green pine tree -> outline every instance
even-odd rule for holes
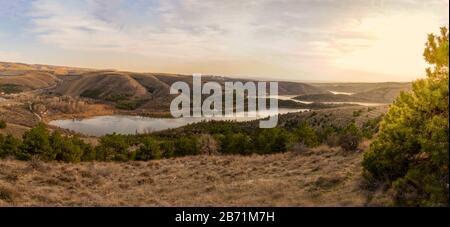
[[[153,139],[149,137],[144,139],[143,143],[139,148],[136,153],[136,160],[146,161],[154,159],[160,159],[162,155],[160,149],[159,144]]]
[[[396,205],[413,206],[448,206],[449,180],[449,172],[448,168],[449,156],[448,145],[449,125],[448,121],[449,115],[449,89],[448,85],[449,41],[447,28],[442,28],[439,36],[429,34],[424,53],[425,60],[434,67],[426,70],[427,78],[415,81],[411,92],[401,94],[391,107],[381,123],[379,135],[371,145],[370,151],[365,154],[363,162],[366,177],[370,180],[388,183],[395,192],[395,201]]]
[[[51,142],[49,138],[49,133],[46,128],[44,124],[39,124],[39,125],[26,132],[23,136],[23,140],[17,155],[16,154],[17,158],[24,160],[28,160],[34,157],[38,158],[42,160],[49,161],[56,159],[56,154],[51,146]]]

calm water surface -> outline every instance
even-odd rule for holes
[[[295,109],[279,108],[277,113],[271,110],[257,112],[257,117],[241,117],[231,116],[207,118],[203,117],[196,118],[192,117],[186,118],[155,118],[135,116],[120,115],[100,116],[91,118],[83,119],[55,120],[48,123],[50,124],[65,129],[69,129],[82,134],[94,136],[100,136],[113,133],[124,134],[135,134],[152,132],[181,127],[193,123],[197,123],[202,121],[217,120],[230,120],[240,122],[254,120],[278,114],[285,114],[287,113],[309,111],[306,109]],[[347,102],[325,102],[323,103],[333,104],[350,103],[365,106],[377,106],[383,104],[377,103]],[[310,102],[302,101],[293,99],[294,95],[289,95],[281,96],[282,95],[275,97],[284,100],[292,100],[297,102],[309,104]]]
[[[192,117],[184,118],[155,118],[135,116],[119,115],[99,116],[91,118],[81,119],[56,120],[49,122],[49,124],[55,126],[66,129],[69,129],[82,134],[93,136],[100,136],[113,133],[124,134],[135,134],[152,132],[175,128],[181,127],[193,123],[212,120],[232,120],[240,122],[253,120],[268,117],[276,114],[276,112],[270,111],[259,111],[257,117],[230,117],[232,116],[207,118],[203,117],[197,118]],[[304,109],[288,109],[280,108],[278,110],[278,114],[283,114],[293,112],[297,112],[308,111]]]

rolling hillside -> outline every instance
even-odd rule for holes
[[[355,93],[362,93],[367,91],[374,90],[381,88],[389,88],[408,89],[412,86],[410,82],[383,82],[381,83],[312,83],[313,86],[321,88],[330,91],[340,92]]]
[[[47,88],[50,94],[54,94],[66,96],[89,98],[114,105],[118,108],[128,110],[167,110],[172,98],[169,94],[170,85],[178,81],[184,81],[191,85],[193,78],[189,75],[182,75],[158,73],[136,73],[111,70],[96,70],[66,67],[38,65],[30,65],[18,63],[0,63],[0,91],[26,91]],[[279,82],[279,95],[299,95],[296,99],[304,101],[321,102],[364,102],[391,103],[399,93],[410,89],[410,83],[343,83],[311,84],[292,82]],[[240,81],[244,83],[251,80],[206,75],[201,79],[205,82],[215,81],[223,85],[225,82]],[[350,95],[334,94],[331,92],[342,92],[353,93]]]
[[[82,72],[92,71],[92,69],[80,68],[73,67],[59,66],[46,65],[38,64],[26,64],[22,63],[4,62],[0,62],[0,75],[8,74],[9,73],[13,74],[18,72],[29,71],[43,71],[58,75],[65,75]]]
[[[392,103],[399,94],[403,91],[409,91],[411,88],[411,83],[407,82],[388,82],[384,83],[334,83],[312,84],[317,87],[324,89],[328,91],[350,93],[348,94],[309,94],[296,97],[296,99],[305,101],[328,102],[364,102],[387,103]]]
[[[140,97],[145,97],[149,95],[145,88],[128,74],[116,72],[91,72],[80,75],[63,77],[62,83],[54,89],[54,92],[61,95],[90,97],[91,98],[107,100],[113,100],[119,98],[118,96],[123,96],[127,98]]]
[[[403,91],[409,91],[411,88],[411,83],[395,82],[389,82],[385,83],[354,83],[314,84],[314,86],[330,91],[335,92],[344,92],[350,94],[335,94],[331,93],[325,94],[312,94],[302,95],[295,98],[303,101],[324,102],[364,102],[387,103],[392,103],[399,94]]]
[[[8,88],[14,86],[16,89],[16,91],[26,91],[43,88],[52,86],[56,85],[58,80],[55,75],[47,72],[41,71],[23,71],[12,73],[11,72],[5,73],[0,70],[0,90],[5,90],[6,93]]]
[[[125,109],[167,108],[171,99],[169,93],[170,85],[178,81],[184,81],[191,85],[192,79],[191,75],[181,75],[158,73],[140,73],[124,72],[112,70],[94,70],[52,66],[34,65],[30,65],[18,63],[0,63],[0,85],[7,86],[19,86],[24,91],[36,89],[51,88],[49,93],[53,94],[78,97],[79,96],[112,103]],[[279,95],[286,95],[328,94],[328,91],[304,83],[284,82],[279,82]],[[203,82],[215,81],[222,84],[228,81],[237,81],[246,82],[250,80],[213,76],[203,76]]]

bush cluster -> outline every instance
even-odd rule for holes
[[[76,136],[64,136],[57,132],[50,133],[42,123],[23,134],[22,139],[17,139],[10,135],[6,136],[0,136],[0,157],[13,156],[21,160],[28,160],[35,158],[46,161],[54,160],[68,162],[91,161],[115,161],[119,162],[133,160],[145,161],[155,159],[176,157],[209,153],[213,150],[218,153],[247,155],[255,153],[262,154],[276,153],[289,151],[296,144],[301,144],[306,147],[314,147],[337,136],[337,141],[332,146],[340,146],[347,150],[355,150],[363,135],[353,123],[343,129],[329,127],[322,130],[317,130],[305,123],[301,123],[296,129],[289,131],[283,128],[261,129],[247,131],[238,127],[232,122],[216,122],[210,125],[201,123],[195,131],[195,125],[190,126],[193,132],[188,133],[166,134],[128,135],[111,134],[100,137],[98,145],[92,146]],[[210,149],[205,149],[205,146],[214,146]],[[207,141],[204,136],[208,136]]]
[[[7,125],[5,121],[4,120],[0,120],[0,129],[3,129],[7,127]]]
[[[11,94],[23,92],[23,87],[19,85],[13,84],[0,84],[0,92],[3,92],[7,94]]]
[[[85,152],[89,150],[92,147],[77,137],[66,137],[57,132],[49,133],[49,132],[42,123],[36,127],[28,131],[23,135],[22,140],[15,138],[10,135],[5,136],[0,135],[0,157],[3,158],[9,156],[14,156],[18,159],[23,160],[29,160],[33,158],[48,161],[55,160],[69,162],[77,162],[82,161],[85,157]]]

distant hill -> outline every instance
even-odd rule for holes
[[[15,75],[20,74],[27,71],[43,71],[59,75],[67,75],[67,74],[83,72],[92,71],[92,69],[81,68],[61,66],[57,66],[37,64],[11,63],[13,62],[0,62],[0,75],[7,75],[5,74]]]
[[[367,91],[374,90],[382,88],[401,89],[410,89],[411,87],[411,83],[409,82],[381,82],[379,83],[311,83],[311,85],[330,91],[336,92],[357,93],[362,93]]]
[[[62,82],[54,90],[54,92],[62,95],[75,96],[83,96],[98,99],[111,100],[120,98],[119,96],[131,98],[132,97],[144,97],[149,94],[144,87],[128,74],[116,72],[89,72],[84,74],[62,77]]]
[[[59,66],[55,66],[45,65],[17,63],[4,62],[0,62],[0,90],[9,90],[7,89],[2,89],[2,87],[15,87],[14,91],[25,91],[45,88],[57,85],[57,83],[59,80],[58,76],[69,75],[75,73],[87,72],[89,69],[78,68]]]
[[[295,98],[295,99],[304,101],[327,102],[366,102],[385,103],[389,103],[393,102],[398,95],[403,91],[409,91],[411,88],[411,83],[405,82],[388,82],[384,83],[338,83],[314,84],[314,86],[333,92],[338,93],[350,93],[348,94],[314,94],[302,95]]]
[[[62,77],[63,82],[53,91],[59,95],[80,96],[107,101],[118,102],[128,106],[132,109],[139,108],[158,108],[162,106],[168,107],[172,98],[169,94],[170,86],[177,81],[183,81],[192,86],[192,77],[188,75],[162,74],[160,73],[135,73],[127,72],[112,71],[108,72],[91,72]],[[279,95],[304,94],[327,94],[328,92],[322,89],[307,84],[286,82],[279,82]],[[221,77],[209,76],[202,77],[203,82],[209,82],[214,81],[223,84],[228,81],[237,81],[246,82],[249,80],[244,80]]]
[[[161,73],[142,73],[124,72],[112,70],[98,70],[55,66],[35,65],[31,65],[19,63],[8,63],[0,62],[0,85],[6,86],[16,85],[21,87],[22,91],[46,88],[50,88],[52,94],[72,96],[80,96],[108,102],[116,103],[120,107],[124,109],[151,108],[169,107],[171,97],[169,93],[170,86],[177,81],[184,81],[192,85],[192,76],[188,75],[167,74]],[[286,95],[330,94],[325,90],[308,84],[292,82],[279,82],[279,95]],[[205,76],[201,78],[205,82],[214,81],[222,84],[228,81],[237,81],[246,82],[251,80],[212,76]]]
[[[19,91],[25,91],[43,88],[53,86],[57,84],[57,78],[52,74],[48,72],[42,71],[24,71],[12,73],[10,70],[7,74],[0,71],[0,88],[3,92],[3,90],[8,90],[4,87],[9,87],[13,86]]]
[[[80,96],[102,101],[114,103],[123,109],[154,108],[167,108],[170,103],[171,97],[169,93],[170,86],[177,81],[184,81],[191,85],[192,81],[191,75],[186,75],[159,73],[137,73],[112,70],[100,70],[70,67],[0,62],[0,89],[7,91],[23,91],[47,88],[52,93],[59,95]],[[318,83],[310,84],[295,82],[289,82],[279,81],[279,95],[298,95],[297,99],[304,101],[329,102],[370,102],[391,103],[399,93],[410,89],[412,84],[391,82],[385,83]],[[246,82],[252,80],[217,76],[202,76],[203,82],[215,81],[223,85],[226,81],[237,81]],[[331,92],[338,92],[353,93],[350,95],[334,94]]]

